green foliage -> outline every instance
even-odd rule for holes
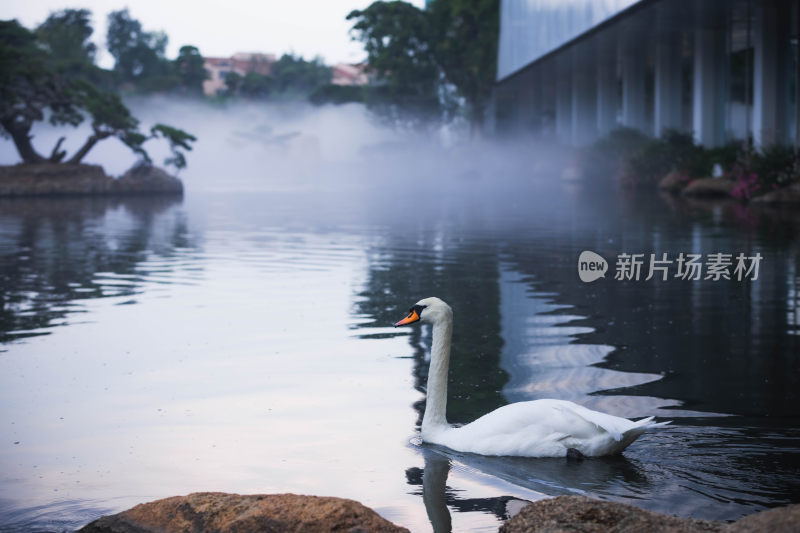
[[[265,99],[271,97],[275,97],[292,99],[297,98],[305,98],[318,88],[329,83],[331,79],[332,69],[324,65],[320,57],[308,61],[299,56],[285,54],[270,66],[270,75],[264,75],[254,72],[249,72],[243,75],[231,71],[225,78],[226,89],[225,96],[237,96],[250,99]]]
[[[275,84],[272,77],[263,75],[253,72],[249,72],[243,76],[235,72],[231,72],[225,77],[226,91],[229,96],[239,96],[251,99],[262,99],[266,98],[273,93]]]
[[[94,65],[96,46],[89,41],[93,31],[90,21],[91,13],[84,9],[66,9],[51,14],[35,31],[38,41],[44,45],[49,53],[50,59],[55,62],[55,68],[70,74],[87,75],[93,75],[97,69]]]
[[[11,21],[0,21],[0,117],[12,113],[15,107],[22,106],[30,109],[27,114],[33,114],[34,118],[41,119],[41,107],[34,101],[45,97],[54,81],[53,77],[47,68],[47,54],[36,45],[36,36],[19,24],[15,19]],[[28,94],[33,98],[27,99]]]
[[[753,154],[751,166],[753,172],[760,176],[765,188],[779,188],[800,180],[800,154],[797,149],[791,146],[779,145],[773,145]]]
[[[691,135],[673,130],[665,130],[661,138],[650,140],[629,157],[626,173],[638,181],[647,182],[658,181],[668,173],[674,170],[682,174],[688,174],[690,178],[701,177],[694,174],[706,159],[703,149],[695,144]],[[706,175],[710,175],[713,164],[708,167]]]
[[[324,64],[321,58],[315,58],[310,61],[305,60],[300,56],[295,56],[291,54],[283,54],[270,68],[270,75],[274,91],[285,94],[308,95],[316,88],[331,81],[332,69]]]
[[[325,84],[314,90],[309,96],[309,101],[315,105],[332,104],[342,104],[354,102],[364,102],[367,97],[368,88],[363,86],[349,86],[330,84]]]
[[[11,137],[24,161],[37,162],[45,159],[32,148],[30,132],[34,122],[44,120],[46,110],[50,110],[50,122],[55,125],[66,124],[75,126],[83,120],[79,104],[73,97],[73,89],[68,81],[54,67],[54,62],[45,48],[37,40],[36,35],[15,21],[0,21],[0,127],[3,134]]]
[[[180,129],[159,123],[151,128],[151,138],[162,138],[168,141],[172,155],[172,157],[165,159],[165,165],[174,165],[178,170],[186,167],[186,160],[184,155],[181,150],[192,151],[190,143],[196,141],[196,137]]]
[[[362,42],[368,55],[369,66],[376,73],[381,85],[373,94],[372,102],[405,113],[437,117],[444,116],[453,104],[453,89],[465,102],[471,123],[477,127],[481,125],[491,93],[496,72],[497,41],[499,30],[499,0],[433,0],[425,11],[401,1],[376,1],[366,9],[352,11],[346,19],[355,21],[352,31],[354,38]]]
[[[640,150],[652,139],[635,128],[621,127],[613,130],[606,136],[596,141],[591,150],[595,152],[617,161],[622,161],[626,159],[636,152]]]
[[[744,200],[800,181],[800,154],[795,147],[777,145],[764,148],[760,151],[754,149],[751,144],[739,141],[732,141],[720,147],[708,148],[695,144],[691,134],[666,129],[659,139],[651,139],[633,129],[619,129],[597,142],[585,155],[584,166],[591,168],[602,167],[615,160],[622,161],[621,183],[628,185],[658,182],[671,171],[676,171],[686,183],[694,179],[710,177],[715,165],[719,165],[723,173],[723,178],[733,180],[736,184],[732,195]]]
[[[174,67],[180,79],[181,88],[190,93],[202,93],[202,87],[203,83],[208,77],[208,73],[204,67],[204,60],[197,47],[186,45],[180,48],[178,57],[174,60]]]
[[[115,60],[114,71],[122,82],[133,83],[138,89],[146,91],[167,90],[180,85],[180,78],[174,71],[172,63],[166,59],[165,54],[168,37],[162,32],[144,32],[138,20],[131,18],[127,8],[109,13],[106,46]]]
[[[351,31],[356,39],[362,42],[367,53],[369,68],[375,73],[380,84],[371,102],[375,106],[389,106],[384,112],[404,114],[414,116],[435,116],[441,113],[442,107],[439,98],[439,88],[442,81],[442,76],[434,54],[433,44],[434,34],[429,14],[408,3],[400,1],[376,1],[364,10],[353,10],[346,19],[355,21]]]
[[[714,165],[719,164],[723,170],[730,169],[734,164],[743,148],[743,143],[740,141],[731,141],[720,147],[710,148],[698,147],[692,160],[690,160],[685,170],[687,175],[692,179],[712,176]]]
[[[47,117],[52,125],[79,126],[86,118],[90,119],[92,132],[81,147],[66,162],[79,163],[98,142],[109,137],[116,137],[145,159],[150,160],[142,146],[145,141],[154,138],[164,138],[169,142],[174,156],[165,162],[181,169],[185,164],[185,158],[179,149],[188,150],[194,137],[176,128],[159,125],[147,136],[138,131],[139,124],[117,94],[99,87],[92,79],[97,68],[90,61],[86,40],[91,33],[88,11],[69,11],[53,14],[34,34],[14,21],[0,21],[0,127],[0,132],[11,137],[23,161],[30,163],[65,161],[66,153],[60,149],[63,137],[56,144],[49,157],[44,157],[35,150],[31,143],[33,124]],[[52,48],[60,39],[72,42],[72,53],[53,53]],[[60,26],[72,20],[80,27],[73,34]],[[75,57],[86,64],[76,69]],[[81,46],[86,53],[81,56],[77,51]],[[38,40],[43,34],[47,42]]]
[[[499,0],[433,0],[428,8],[433,24],[434,38],[433,45],[435,57],[448,82],[454,85],[469,105],[469,115],[471,123],[480,127],[484,119],[486,107],[490,99],[497,68],[497,50],[499,34]]]
[[[792,146],[774,145],[767,147],[760,152],[755,150],[750,145],[746,144],[738,151],[735,162],[729,167],[725,167],[727,177],[736,181],[736,187],[733,194],[738,198],[744,200],[796,183],[800,182],[800,152]]]

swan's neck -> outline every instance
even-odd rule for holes
[[[452,319],[447,317],[434,324],[432,334],[432,344],[430,366],[428,375],[426,405],[422,423],[423,432],[438,426],[447,426],[446,413],[447,386],[452,330]]]

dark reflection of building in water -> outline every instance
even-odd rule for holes
[[[388,328],[419,298],[436,295],[451,303],[455,313],[454,348],[450,374],[448,414],[451,422],[468,422],[506,402],[559,396],[622,416],[658,415],[676,421],[667,431],[646,436],[621,457],[592,459],[577,465],[542,459],[494,458],[441,453],[450,459],[451,472],[462,464],[512,484],[549,495],[578,491],[622,502],[636,502],[648,509],[710,519],[733,519],[766,507],[796,501],[797,407],[800,403],[800,349],[797,324],[798,282],[797,227],[769,210],[759,211],[757,224],[729,204],[667,204],[655,194],[610,194],[590,185],[537,203],[525,198],[487,197],[486,204],[496,211],[491,225],[483,225],[479,209],[473,217],[451,216],[448,223],[416,221],[382,237],[368,250],[367,280],[354,305],[360,328],[366,319],[381,330],[376,335],[398,335]],[[624,253],[761,253],[762,259],[758,281],[613,280],[616,254]],[[424,327],[404,328],[412,347],[414,387],[424,395],[430,340]],[[577,258],[582,250],[591,250],[608,259],[611,270],[606,278],[586,284],[577,277]],[[481,351],[481,359],[455,370],[460,354],[468,358]],[[408,475],[422,483],[421,472],[409,469]],[[421,418],[424,401],[414,406]],[[452,512],[459,505],[454,501],[445,505]],[[446,527],[442,512],[433,515]]]
[[[170,254],[177,248],[192,248],[180,199],[164,197],[130,198],[96,198],[21,198],[0,200],[0,313],[0,343],[31,335],[45,334],[47,328],[57,324],[70,314],[79,310],[77,302],[84,299],[111,296],[135,295],[144,274],[136,268],[150,254]]]
[[[498,262],[496,253],[485,254],[482,245],[473,249],[469,243],[450,242],[447,236],[435,232],[421,233],[407,237],[397,237],[380,249],[369,252],[372,258],[365,287],[356,300],[356,313],[372,318],[377,327],[387,327],[394,323],[417,301],[425,297],[439,295],[454,308],[454,327],[448,386],[447,418],[451,423],[466,423],[507,403],[501,391],[509,376],[499,366],[501,348],[498,282]],[[424,393],[427,382],[430,332],[426,327],[417,326],[406,328],[414,353],[414,377],[416,390]],[[424,399],[414,404],[420,424],[426,403]],[[447,251],[437,259],[437,249]]]
[[[725,217],[724,208],[679,216],[665,211],[658,198],[641,195],[622,200],[623,217],[608,220],[601,199],[586,203],[589,209],[575,224],[586,230],[560,235],[560,245],[574,252],[544,257],[531,248],[509,247],[509,267],[533,281],[531,288],[553,290],[553,303],[570,306],[566,313],[586,316],[569,326],[591,328],[577,335],[576,343],[616,347],[597,366],[608,369],[662,376],[664,378],[599,394],[642,396],[679,400],[685,410],[779,418],[797,416],[800,403],[800,342],[794,320],[797,310],[796,287],[798,255],[782,250],[797,237],[791,232],[729,230],[735,221]],[[720,252],[762,256],[758,280],[751,281],[662,279],[621,281],[613,279],[615,256],[620,253],[668,253],[675,257],[679,252],[705,254]],[[582,250],[594,250],[609,261],[610,275],[588,285],[579,281],[576,274],[577,254]],[[592,221],[603,220],[603,224],[592,226]]]

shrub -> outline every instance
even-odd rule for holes
[[[631,184],[642,182],[648,183],[657,181],[673,170],[693,178],[699,177],[697,173],[698,167],[697,162],[702,158],[703,148],[696,145],[691,135],[674,130],[665,130],[660,139],[651,139],[628,157],[623,174],[623,182]],[[699,167],[706,166],[703,162]]]
[[[756,151],[750,145],[745,145],[739,152],[735,161],[726,175],[737,181],[732,195],[742,200],[748,200],[754,197],[789,185],[800,180],[800,155],[796,149],[790,146],[774,145],[766,148],[761,152]]]
[[[334,104],[341,104],[353,102],[364,102],[367,88],[363,86],[344,86],[332,84],[318,86],[309,96],[309,100],[313,105]]]
[[[621,127],[611,131],[607,136],[597,141],[592,148],[592,151],[620,162],[629,157],[634,153],[642,149],[645,145],[651,141],[651,138],[638,130],[626,127]]]

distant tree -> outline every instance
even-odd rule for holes
[[[138,121],[115,93],[102,90],[88,79],[71,71],[60,68],[60,64],[34,34],[15,21],[0,21],[0,134],[11,138],[25,163],[58,162],[79,163],[98,142],[107,138],[116,137],[144,159],[151,160],[142,145],[152,138],[164,138],[170,145],[174,155],[165,162],[180,168],[186,165],[181,149],[188,150],[194,137],[179,129],[160,124],[153,127],[147,135],[138,131]],[[48,156],[41,155],[33,148],[31,131],[35,122],[43,121],[46,117],[52,125],[79,126],[87,117],[91,123],[92,132],[80,148],[70,157],[60,148],[65,138],[60,138]]]
[[[230,96],[234,96],[238,95],[241,86],[243,81],[243,76],[235,72],[231,71],[226,74],[224,78],[225,88],[225,95]]]
[[[379,105],[394,104],[400,112],[421,115],[437,115],[442,111],[439,89],[442,79],[432,43],[434,35],[430,17],[426,12],[406,2],[398,1],[376,1],[364,10],[353,10],[346,18],[355,22],[351,30],[355,38],[363,43],[368,56],[367,61],[370,69],[375,72],[379,85],[372,95],[372,101]]]
[[[265,99],[271,94],[274,88],[274,80],[269,76],[260,74],[253,72],[248,72],[243,76],[235,72],[230,72],[225,76],[226,92],[227,96],[238,96],[251,99]]]
[[[432,21],[434,54],[448,82],[455,86],[459,94],[466,100],[468,116],[472,125],[479,131],[482,126],[496,76],[499,32],[499,0],[432,0],[427,11]]]
[[[481,126],[496,73],[497,40],[499,33],[499,0],[432,0],[425,11],[403,1],[375,1],[366,9],[352,11],[346,19],[355,21],[352,31],[355,38],[363,43],[368,56],[369,67],[376,73],[381,86],[374,92],[400,107],[432,114],[440,113],[451,105],[452,87],[463,98],[471,122],[477,129]]]
[[[203,82],[210,76],[204,67],[204,60],[197,47],[186,45],[180,48],[178,56],[174,62],[175,68],[181,81],[181,87],[190,92],[201,93]]]
[[[84,74],[87,68],[94,68],[96,45],[89,40],[93,32],[90,21],[91,12],[85,9],[67,9],[51,13],[45,21],[35,31],[38,40],[45,45],[52,59],[64,70],[76,69]]]
[[[165,54],[168,38],[164,32],[147,32],[143,30],[140,22],[130,16],[127,7],[125,9],[111,12],[108,17],[108,26],[106,43],[107,48],[115,60],[114,71],[122,82],[132,83],[135,87],[143,91],[168,90],[180,84],[180,78],[174,71],[172,63],[166,59]]]
[[[300,56],[295,56],[291,54],[285,54],[270,67],[270,76],[273,81],[273,87],[276,92],[285,93],[292,93],[298,95],[307,95],[320,86],[331,82],[332,69],[324,64],[321,58],[315,58],[310,61],[305,60]]]
[[[271,94],[274,88],[274,81],[272,77],[252,72],[248,72],[242,79],[239,89],[241,95],[251,98],[266,98]]]

